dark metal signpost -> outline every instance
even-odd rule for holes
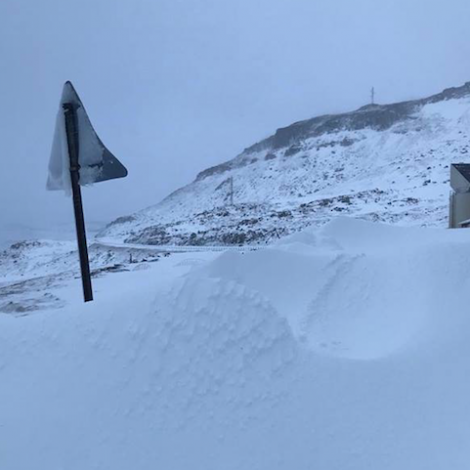
[[[79,152],[78,130],[76,112],[72,103],[64,103],[63,109],[65,120],[65,126],[70,165],[70,173],[72,194],[74,210],[76,229],[78,248],[82,279],[84,299],[85,302],[92,301],[93,297],[91,278],[88,254],[84,216],[80,184],[79,185],[80,175]]]
[[[47,185],[48,190],[64,190],[72,195],[81,272],[84,298],[84,302],[93,301],[93,295],[89,262],[81,190],[81,186],[127,176],[127,170],[107,149],[96,134],[81,101],[72,84],[68,81],[64,86],[55,132],[51,157],[49,165],[49,175]]]

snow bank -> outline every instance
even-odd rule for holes
[[[309,348],[321,353],[357,359],[371,359],[395,353],[408,346],[414,347],[419,340],[434,330],[444,311],[452,309],[464,309],[462,291],[470,273],[469,235],[464,231],[446,232],[439,230],[387,226],[346,218],[338,218],[317,232],[311,230],[294,235],[270,249],[246,254],[227,252],[207,268],[209,275],[234,280],[261,292],[290,324],[295,336]],[[445,275],[450,268],[453,272],[450,277]]]
[[[118,274],[113,279],[115,293],[97,304],[18,319],[0,317],[0,467],[11,470],[48,469],[243,469],[382,469],[417,470],[467,469],[469,458],[470,421],[467,410],[470,391],[470,346],[468,335],[470,324],[463,294],[470,286],[470,244],[465,231],[452,232],[393,228],[340,218],[320,231],[302,233],[268,249],[242,254],[228,252],[168,284],[178,265],[163,264],[158,280],[154,271]]]

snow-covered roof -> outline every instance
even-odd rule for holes
[[[454,191],[461,193],[470,191],[470,164],[462,163],[451,164],[451,174],[450,180],[451,186]]]
[[[451,165],[470,183],[470,164],[462,163],[457,163],[459,164],[455,164]]]

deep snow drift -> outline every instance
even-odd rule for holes
[[[308,230],[267,249],[244,253],[178,254],[153,264],[149,269],[115,274],[97,281],[99,302],[17,318],[0,315],[0,468],[9,470],[52,469],[204,469],[285,469],[418,470],[467,469],[470,457],[469,380],[470,365],[469,318],[464,294],[470,287],[470,242],[468,232],[382,226],[356,220],[338,219],[322,229]]]

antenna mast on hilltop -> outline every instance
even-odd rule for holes
[[[375,89],[376,88],[372,87],[371,92],[371,104],[374,105],[375,103]]]

